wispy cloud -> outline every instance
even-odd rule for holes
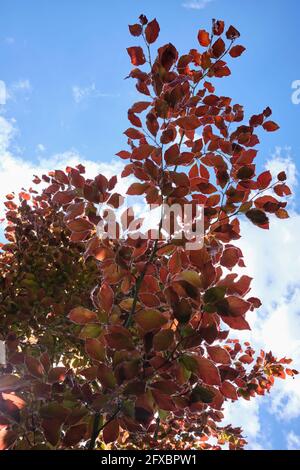
[[[41,153],[45,152],[46,148],[43,144],[39,143],[40,144],[37,144],[36,148],[36,152]]]
[[[214,0],[189,0],[191,1],[187,1],[182,4],[183,7],[189,9],[200,10],[204,9],[207,5],[213,1]]]
[[[21,79],[17,81],[12,83],[11,88],[11,89],[16,91],[18,90],[27,91],[31,91],[32,87],[30,81],[27,79]]]
[[[244,434],[248,443],[248,449],[253,450],[259,450],[263,449],[264,445],[262,441],[262,431],[259,414],[259,404],[258,400],[249,401],[241,400],[238,402],[226,402],[224,409],[224,424],[230,424],[237,427],[242,426]]]
[[[287,449],[290,450],[300,450],[300,436],[298,435],[292,431],[288,433],[286,439],[287,445]]]
[[[4,81],[2,80],[0,80],[0,105],[4,105],[6,104],[7,94],[6,85]]]
[[[0,154],[1,158],[2,156],[7,150],[15,133],[14,122],[13,120],[9,120],[2,116],[0,116]]]
[[[4,81],[0,80],[0,105],[6,105],[8,100],[16,100],[18,94],[22,94],[27,99],[32,90],[32,86],[29,79],[20,79],[7,85]]]
[[[275,150],[271,157],[266,164],[266,169],[270,170],[271,174],[275,177],[278,173],[284,169],[287,175],[289,185],[293,192],[295,187],[298,183],[298,175],[296,165],[292,157],[292,152],[291,147],[287,146],[285,147],[281,147],[277,146]]]
[[[95,83],[94,82],[89,85],[85,87],[82,87],[77,85],[73,85],[72,88],[72,92],[73,98],[76,103],[79,103],[89,98],[113,97],[115,97],[119,96],[118,94],[110,93],[105,93],[98,90]]]

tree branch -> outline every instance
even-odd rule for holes
[[[120,411],[120,406],[117,407],[117,408],[110,418],[99,428],[100,414],[99,412],[95,413],[94,418],[92,434],[88,449],[93,450],[94,449],[96,440],[101,431],[117,416]]]

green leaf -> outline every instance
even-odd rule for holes
[[[157,333],[154,337],[153,340],[153,346],[154,350],[159,351],[164,351],[168,349],[170,347],[174,340],[174,332],[170,329],[165,329],[167,330],[162,330]]]
[[[138,324],[144,331],[149,332],[159,328],[167,322],[167,319],[160,311],[156,310],[142,310],[138,312],[137,312],[135,316],[135,320]]]
[[[223,299],[226,292],[226,287],[222,287],[215,287],[208,289],[205,293],[203,297],[203,300],[205,304],[214,304],[218,301],[222,300]]]
[[[102,326],[96,323],[86,324],[82,329],[79,335],[80,339],[95,338],[96,338],[101,334],[102,330]]]
[[[206,403],[210,403],[213,401],[214,397],[214,392],[202,386],[196,386],[192,391],[190,398],[191,403],[201,402]]]
[[[187,299],[183,298],[173,306],[173,312],[175,317],[179,322],[180,323],[185,323],[189,322],[190,319],[192,314],[192,308],[190,304]]]

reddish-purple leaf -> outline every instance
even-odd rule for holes
[[[64,437],[63,442],[64,446],[69,447],[71,447],[79,443],[84,437],[86,433],[87,429],[87,424],[83,423],[71,427],[68,429]]]
[[[142,329],[147,332],[152,331],[159,328],[167,322],[167,318],[160,312],[157,310],[153,310],[148,309],[150,310],[141,310],[135,314],[135,320]]]
[[[71,311],[68,316],[70,320],[74,323],[83,325],[88,323],[92,323],[98,320],[97,315],[97,314],[83,307],[77,307],[72,310]]]
[[[139,24],[132,24],[134,25],[129,25],[129,30],[132,36],[140,36],[142,33],[142,26]]]
[[[275,131],[279,129],[279,125],[273,121],[267,121],[263,123],[263,127],[266,131],[271,132]]]
[[[142,48],[138,46],[139,47],[131,47],[127,48],[127,51],[130,57],[131,61],[132,64],[137,66],[142,65],[146,62],[146,61],[143,50]]]
[[[148,43],[150,44],[156,41],[157,38],[159,34],[160,28],[158,23],[156,19],[155,19],[150,22],[147,25],[145,29],[145,36]]]
[[[241,45],[236,45],[231,48],[229,52],[230,56],[234,58],[238,57],[245,51],[245,47]]]
[[[198,40],[201,46],[205,47],[209,46],[210,42],[210,36],[208,32],[204,30],[199,30],[198,35]]]
[[[106,424],[103,430],[103,439],[105,443],[115,442],[118,438],[119,434],[119,424],[117,419],[114,419],[112,420]]]

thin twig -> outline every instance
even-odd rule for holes
[[[88,449],[93,450],[94,449],[96,440],[101,431],[112,421],[113,421],[120,411],[120,406],[117,407],[117,408],[110,418],[99,428],[100,414],[99,412],[95,413],[94,417],[93,428],[92,434]]]
[[[160,425],[160,417],[157,417],[156,420],[156,426],[153,438],[156,440],[157,440],[158,436],[159,429]]]
[[[89,450],[93,450],[95,446],[95,443],[99,433],[98,429],[99,425],[100,417],[100,413],[98,412],[96,412],[94,416],[92,433],[88,448]]]

